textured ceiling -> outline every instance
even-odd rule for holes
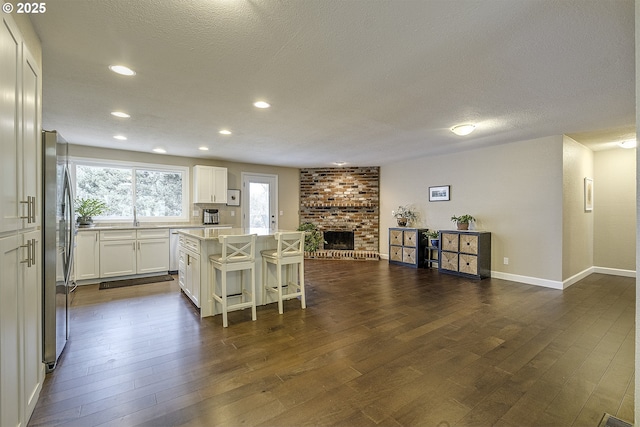
[[[633,0],[455,0],[284,1],[266,0],[58,0],[47,3],[47,13],[31,18],[43,45],[43,127],[60,131],[70,143],[147,152],[160,146],[169,154],[298,167],[325,166],[340,160],[352,165],[379,165],[411,157],[443,153],[567,133],[597,149],[630,131],[635,137],[634,8]],[[448,131],[454,124],[476,122],[477,130],[465,138]],[[110,64],[125,64],[138,72],[134,78],[116,75],[107,68]],[[269,101],[273,108],[261,111],[251,105],[260,98]],[[116,119],[108,113],[120,109],[132,115],[130,119]],[[125,134],[129,140],[122,142],[112,139],[115,134]],[[223,127],[234,132],[228,137],[217,133]],[[208,153],[197,150],[202,145],[210,147]]]

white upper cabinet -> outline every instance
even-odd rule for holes
[[[227,203],[227,168],[204,166],[197,165],[193,167],[193,178],[194,198],[193,203]]]
[[[0,233],[15,231],[18,227],[19,219],[21,212],[27,212],[27,208],[20,207],[19,177],[22,173],[18,166],[21,159],[19,142],[21,95],[20,79],[21,61],[21,41],[18,33],[7,15],[0,17],[0,118],[0,154],[0,178],[2,195],[0,205]]]

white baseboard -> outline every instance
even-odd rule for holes
[[[599,267],[593,266],[593,272],[596,273],[612,275],[628,277],[636,277],[636,271],[632,270],[618,269],[603,267]]]
[[[594,272],[592,267],[591,267],[582,271],[563,281],[563,289],[565,289],[579,281],[585,278]]]
[[[636,272],[632,270],[617,269],[602,267],[590,267],[561,282],[533,277],[517,275],[513,274],[494,271],[491,272],[491,277],[518,282],[533,285],[551,288],[561,290],[565,289],[593,273],[630,277],[636,277]]]
[[[506,280],[538,286],[561,290],[565,289],[562,282],[528,276],[517,275],[513,274],[495,271],[491,271],[491,277]]]
[[[538,286],[561,290],[563,290],[593,273],[630,277],[636,277],[636,271],[630,270],[593,266],[582,271],[563,281],[557,281],[528,276],[519,275],[496,271],[491,271],[491,277],[506,280]],[[380,253],[380,259],[388,260],[389,258],[388,254],[384,254]]]

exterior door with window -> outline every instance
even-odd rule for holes
[[[277,175],[261,174],[242,173],[243,190],[242,195],[242,225],[246,228],[263,228],[278,229],[277,202]]]

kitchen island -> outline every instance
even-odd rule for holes
[[[274,230],[262,228],[228,228],[224,229],[179,229],[179,285],[184,292],[200,310],[201,317],[213,316],[220,313],[220,306],[213,300],[210,286],[212,270],[209,264],[209,255],[222,253],[222,249],[217,237],[225,235],[256,234],[256,264],[255,268],[256,282],[256,305],[262,305],[275,301],[262,301],[262,265],[261,250],[276,249],[276,241],[274,237],[276,232],[286,230]],[[239,275],[236,277],[230,276],[229,287],[232,293],[239,293]]]

